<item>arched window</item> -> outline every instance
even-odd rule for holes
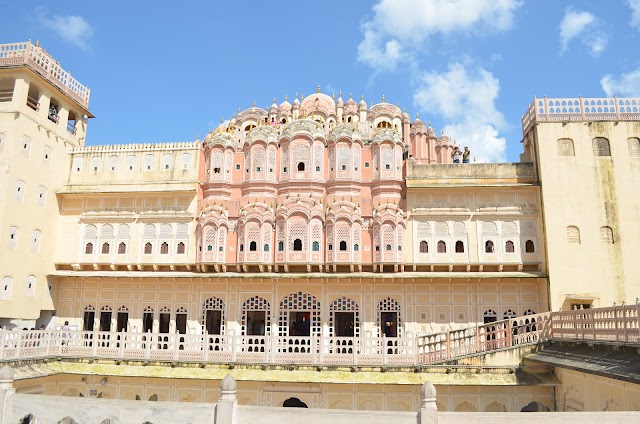
[[[101,254],[109,254],[110,248],[110,247],[109,243],[103,243],[101,252],[103,253]]]
[[[510,241],[510,240],[505,243],[505,252],[508,253],[514,253],[515,251],[515,249],[513,241]]]
[[[252,251],[257,251],[257,243],[256,241],[252,241],[251,243],[250,241],[250,246],[249,250]]]
[[[464,243],[460,240],[456,242],[455,247],[455,252],[458,253],[464,253]]]
[[[268,244],[264,244],[263,250],[266,252],[269,252],[269,246]]]
[[[612,228],[608,226],[602,226],[600,230],[602,243],[609,244],[614,244],[614,240],[612,230]]]
[[[428,245],[427,241],[424,240],[419,243],[419,253],[428,253]]]
[[[445,241],[441,240],[439,240],[437,246],[437,253],[446,253],[446,245]]]
[[[85,254],[93,254],[93,244],[91,243],[87,243],[85,246]]]
[[[559,139],[557,142],[558,155],[561,156],[575,156],[575,153],[573,140],[564,138],[566,139]]]
[[[331,251],[333,250],[333,248],[332,244],[328,244],[328,250]]]
[[[340,241],[339,246],[339,250],[342,251],[346,251],[347,249],[347,245],[346,241]]]
[[[567,242],[570,244],[581,244],[579,227],[573,226],[569,226],[566,228],[567,234]]]
[[[125,254],[126,252],[126,243],[124,242],[120,242],[118,246],[118,254]]]
[[[279,241],[278,246],[278,251],[282,252],[283,250],[284,252],[284,243],[283,241]]]
[[[144,250],[144,254],[152,254],[152,244],[149,242],[148,241],[145,245]]]
[[[314,241],[312,244],[312,251],[319,251],[319,243],[318,241]]]
[[[389,251],[392,250],[391,246],[392,245],[388,244],[385,246],[385,250]]]
[[[354,244],[354,248],[353,250],[357,252],[358,250],[359,252],[359,246],[358,244]]]
[[[375,251],[380,251],[380,247],[379,246],[375,246]]]
[[[297,165],[297,170],[299,171],[303,171],[305,170],[305,166],[304,162],[299,162]]]
[[[160,253],[163,254],[168,254],[169,250],[168,244],[167,242],[163,242],[161,245]]]
[[[302,251],[302,240],[300,239],[295,239],[293,245],[293,250],[296,251]]]
[[[485,242],[485,253],[494,253],[494,243],[490,240],[489,240]]]
[[[179,242],[177,246],[177,254],[184,254],[185,252],[185,244],[183,242]]]
[[[593,150],[594,156],[611,156],[610,149],[609,140],[605,138],[601,137],[597,137],[593,139]]]
[[[535,253],[535,249],[534,242],[531,240],[527,240],[525,244],[525,252],[528,253]]]
[[[240,244],[240,251],[243,252],[244,250],[244,245],[242,244]]]

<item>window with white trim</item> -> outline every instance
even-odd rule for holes
[[[32,239],[31,250],[34,252],[38,252],[40,251],[41,237],[41,231],[37,229],[34,229],[32,235]]]
[[[9,228],[8,247],[13,249],[17,248],[18,238],[19,234],[19,230],[18,227],[14,226],[10,226]]]
[[[39,186],[37,190],[36,199],[37,206],[42,207],[44,207],[46,202],[46,195],[47,189],[43,186]]]
[[[25,182],[21,180],[17,180],[16,183],[14,194],[15,200],[20,203],[22,203],[24,199],[25,186]]]
[[[26,296],[32,297],[35,295],[36,287],[36,278],[34,275],[30,275],[27,277],[26,286]]]
[[[13,278],[9,276],[5,276],[2,281],[2,285],[0,288],[0,300],[9,300],[11,297],[12,288],[13,282]]]

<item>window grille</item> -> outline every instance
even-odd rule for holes
[[[629,156],[635,158],[640,157],[640,139],[638,138],[632,138],[628,138],[628,140]],[[1,152],[1,147],[0,150]]]
[[[602,157],[611,156],[610,150],[609,139],[598,137],[593,139],[593,152],[594,156]]]
[[[558,156],[575,156],[575,153],[573,140],[569,139],[559,139],[557,142]]]
[[[611,227],[607,226],[603,226],[600,230],[601,238],[602,243],[607,244],[613,244],[614,242],[613,233]]]
[[[580,236],[580,232],[577,226],[568,226],[566,230],[567,234],[567,242],[570,244],[581,244]]]

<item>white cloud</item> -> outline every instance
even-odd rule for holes
[[[504,128],[505,122],[503,114],[497,110],[495,104],[499,91],[499,81],[489,72],[482,68],[469,72],[461,63],[451,63],[445,73],[427,72],[422,75],[419,87],[414,95],[414,102],[419,109],[441,116],[447,123],[444,128],[445,133],[456,140],[461,145],[468,146],[478,161],[496,162],[505,160],[506,146],[506,139],[499,136],[499,129]]]
[[[44,9],[41,8],[36,11],[38,21],[45,27],[51,30],[68,42],[77,46],[85,50],[89,48],[89,42],[94,33],[94,30],[87,20],[80,16],[63,16],[57,15],[49,16]]]
[[[631,26],[636,28],[640,30],[640,0],[627,0],[628,5],[631,9],[631,23],[630,21]]]
[[[622,74],[619,78],[616,78],[610,74],[604,75],[600,81],[602,89],[609,98],[615,95],[623,97],[636,97],[640,96],[640,69],[627,73]]]
[[[589,48],[591,54],[595,57],[599,56],[606,48],[608,41],[608,36],[604,33],[597,30],[598,26],[598,20],[594,15],[589,12],[583,11],[578,11],[568,8],[560,24],[559,30],[560,34],[561,53],[565,53],[569,45],[572,40],[578,39]]]
[[[373,8],[374,16],[371,20],[364,23],[362,27],[364,38],[358,47],[358,60],[367,64],[375,69],[392,71],[401,60],[405,60],[429,37],[436,34],[464,33],[470,31],[503,31],[511,28],[515,11],[523,4],[521,0],[380,0]]]

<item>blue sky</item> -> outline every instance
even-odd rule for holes
[[[294,2],[237,1],[233,2],[102,1],[55,3],[0,0],[0,13],[6,18],[0,28],[0,43],[36,40],[82,83],[92,88],[90,108],[97,118],[90,122],[87,144],[102,144],[193,140],[241,108],[269,106],[275,96],[279,104],[287,94],[291,102],[297,93],[309,95],[320,85],[323,92],[348,95],[378,103],[384,93],[387,102],[400,103],[414,118],[416,111],[439,132],[442,128],[462,145],[468,145],[479,161],[517,161],[521,150],[520,118],[534,96],[565,97],[640,96],[640,0],[575,1],[553,0],[407,0]]]

